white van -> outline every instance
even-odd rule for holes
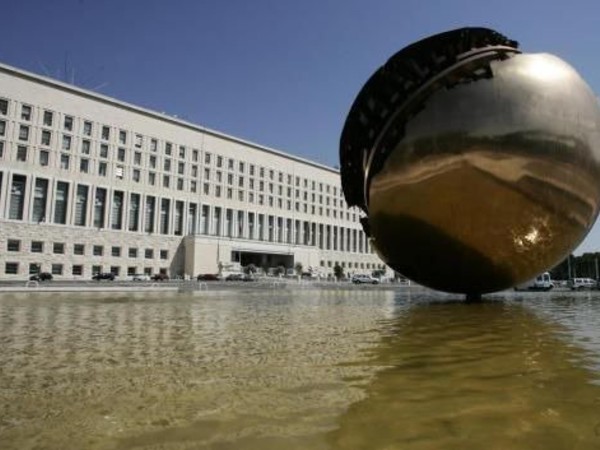
[[[550,290],[554,288],[554,284],[551,279],[550,272],[545,272],[526,282],[516,286],[514,289],[517,290],[529,290],[546,291]]]
[[[571,290],[581,290],[588,289],[586,290],[595,289],[597,284],[596,281],[590,278],[574,278],[569,280],[568,285]]]

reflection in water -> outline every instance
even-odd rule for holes
[[[583,368],[587,353],[569,345],[560,339],[556,326],[540,320],[532,311],[518,303],[494,301],[477,304],[425,302],[414,304],[405,316],[399,317],[394,326],[396,331],[385,339],[373,352],[374,364],[388,367],[380,372],[366,389],[366,398],[351,406],[341,418],[339,428],[328,435],[333,448],[347,449],[438,449],[442,448],[533,449],[600,448],[599,426],[600,422],[600,389],[590,383],[596,375]],[[554,306],[547,297],[544,302],[535,302],[551,316]]]
[[[0,297],[0,438],[2,449],[159,449],[281,449],[598,448],[600,415],[600,388],[594,382],[599,370],[592,365],[600,352],[600,335],[588,326],[599,306],[584,295],[569,298],[521,296],[473,305],[451,302],[444,296],[365,289],[331,291],[207,292],[197,295],[55,298],[48,296]]]

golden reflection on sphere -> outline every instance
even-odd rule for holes
[[[600,201],[600,113],[596,96],[572,67],[557,57],[547,54],[520,54],[514,41],[496,42],[491,43],[501,48],[494,53],[489,44],[476,46],[474,61],[459,56],[450,68],[428,77],[406,95],[377,122],[367,115],[366,126],[360,126],[360,114],[369,109],[369,97],[394,96],[389,84],[373,93],[373,84],[382,80],[374,76],[359,95],[348,118],[341,142],[342,180],[347,200],[363,208],[367,217],[366,228],[379,255],[393,269],[423,285],[448,292],[478,294],[506,289],[533,277],[563,260],[584,238],[596,219]],[[362,170],[360,189],[356,186],[354,170]],[[371,139],[356,137],[371,126]],[[430,50],[433,37],[425,40],[424,51]],[[452,40],[453,35],[446,33],[442,37]],[[422,42],[407,49],[414,51]]]

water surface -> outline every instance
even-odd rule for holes
[[[368,289],[337,290],[247,290],[140,296],[71,295],[0,296],[0,449],[342,449],[545,449],[600,448],[600,295],[586,293],[508,294],[495,296],[480,304],[465,304],[452,297],[424,291]]]

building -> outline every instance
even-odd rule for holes
[[[188,277],[253,264],[259,267],[294,267],[300,262],[304,269],[325,275],[338,263],[346,273],[367,273],[383,266],[361,229],[357,209],[348,209],[341,190],[338,170],[211,130],[64,83],[0,64],[0,279],[21,279],[42,270],[66,279],[89,278],[93,273],[110,271],[118,275],[164,272],[172,276]]]

